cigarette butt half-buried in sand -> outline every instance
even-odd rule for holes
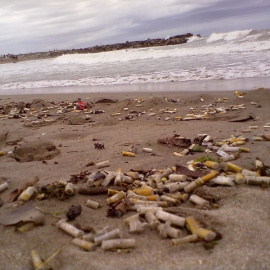
[[[36,250],[32,250],[30,254],[31,256],[32,263],[34,268],[34,270],[43,270],[46,268],[42,267],[43,266],[43,262],[40,256]]]
[[[37,191],[37,189],[35,187],[31,186],[29,187],[21,193],[21,194],[18,199],[20,201],[25,201],[23,202],[29,201],[32,197]]]
[[[172,245],[176,246],[177,245],[182,244],[195,242],[199,239],[197,235],[196,234],[192,234],[182,238],[174,239],[171,240]]]
[[[6,182],[0,185],[0,193],[4,191],[9,188],[9,186],[7,182]]]
[[[198,178],[186,186],[184,188],[185,192],[188,193],[189,193],[198,187],[201,186],[215,177],[220,173],[217,171],[211,171],[211,172],[205,175],[200,178]]]
[[[186,224],[187,228],[191,231],[192,234],[196,234],[199,237],[207,241],[211,241],[215,239],[216,237],[216,233],[210,230],[205,229],[201,227],[193,217],[187,217],[186,220]]]

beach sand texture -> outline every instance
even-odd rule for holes
[[[238,98],[234,91],[201,93],[197,92],[151,93],[125,93],[33,95],[0,96],[0,104],[3,108],[0,120],[0,149],[4,154],[0,159],[0,185],[9,179],[9,188],[1,193],[0,197],[4,204],[0,208],[0,217],[15,207],[18,202],[8,203],[10,192],[37,176],[41,179],[34,186],[39,187],[61,180],[69,181],[70,176],[86,171],[93,172],[99,170],[93,165],[109,159],[110,165],[107,170],[114,171],[120,168],[124,172],[137,168],[148,170],[153,169],[164,170],[177,164],[186,166],[188,161],[207,155],[202,152],[180,157],[174,156],[172,152],[182,152],[185,148],[159,144],[156,140],[177,134],[193,140],[198,134],[209,134],[215,143],[233,136],[244,136],[250,140],[243,146],[251,150],[247,153],[240,153],[239,159],[231,162],[249,170],[254,170],[256,156],[270,166],[270,142],[265,140],[261,141],[252,141],[253,136],[270,132],[264,125],[270,122],[270,89],[262,89],[246,92],[243,98]],[[168,238],[164,239],[158,235],[157,231],[148,229],[136,234],[128,234],[128,226],[122,221],[137,212],[128,211],[120,218],[106,217],[108,208],[106,194],[88,196],[77,193],[66,200],[61,201],[54,197],[42,200],[35,200],[32,204],[47,212],[65,214],[71,205],[82,205],[82,213],[71,224],[78,224],[99,230],[107,226],[110,230],[119,228],[123,238],[136,238],[136,247],[128,252],[117,252],[105,251],[99,246],[94,252],[87,252],[74,245],[68,245],[48,263],[54,269],[186,269],[269,269],[270,231],[270,203],[269,188],[242,184],[231,187],[221,186],[211,186],[207,184],[196,189],[195,193],[205,198],[215,198],[219,207],[201,208],[189,202],[174,206],[173,210],[183,217],[192,216],[207,228],[222,234],[222,238],[209,245],[204,241],[173,246]],[[55,226],[58,219],[50,215],[46,215],[44,224],[23,233],[15,231],[15,226],[0,226],[0,269],[33,269],[30,256],[32,250],[38,251],[42,258],[46,259],[61,247],[71,241],[72,237],[62,231]],[[190,114],[202,114],[203,106],[213,104],[213,108],[227,108],[226,113],[220,112],[211,115],[206,119],[182,120]],[[92,105],[86,111],[76,110],[59,110],[60,101],[65,109],[68,103],[63,101],[73,102],[78,98]],[[20,102],[30,103],[29,110],[21,117],[8,118],[15,104]],[[89,198],[103,205],[98,209],[88,208],[85,203]],[[123,156],[121,151],[129,151],[132,147],[137,149],[136,157]],[[155,155],[142,151],[143,147],[152,148]],[[104,144],[104,149],[95,149],[94,143]],[[86,183],[79,181],[77,187],[85,187]],[[184,236],[189,234],[187,229],[182,229]],[[210,156],[217,159],[215,150]],[[8,151],[12,151],[16,159],[9,155]],[[127,116],[133,110],[133,117]],[[13,111],[13,116],[20,113]],[[40,112],[47,107],[51,108]],[[235,118],[238,122],[232,122]]]

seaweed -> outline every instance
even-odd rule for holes
[[[191,144],[191,140],[184,137],[180,137],[179,135],[175,134],[172,137],[160,138],[156,141],[161,144],[165,144],[171,147],[171,146],[182,147],[189,147]]]

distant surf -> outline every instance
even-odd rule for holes
[[[265,78],[270,77],[270,30],[251,30],[235,31],[224,33],[213,33],[207,37],[192,36],[185,44],[114,51],[97,53],[65,55],[52,59],[19,62],[15,64],[6,64],[0,65],[0,92],[6,90],[24,89],[70,87],[77,86],[122,85],[167,82],[179,82],[211,80],[228,80],[248,78]]]

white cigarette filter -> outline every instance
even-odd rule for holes
[[[65,194],[69,195],[73,195],[75,193],[76,187],[74,184],[70,183],[68,183],[65,187]]]
[[[176,174],[170,174],[169,176],[169,180],[173,182],[185,182],[187,180],[187,176],[186,175]]]
[[[144,214],[150,211],[154,213],[155,214],[158,210],[162,210],[162,208],[161,207],[153,206],[140,206],[137,208],[137,212],[141,214]]]
[[[163,201],[167,201],[168,203],[179,204],[179,200],[176,199],[168,196],[167,195],[163,195],[159,198]]]
[[[150,225],[152,229],[156,229],[160,223],[157,218],[155,214],[151,211],[147,211],[145,214],[145,218],[146,220]]]
[[[64,219],[62,219],[57,222],[57,227],[61,229],[62,230],[75,238],[81,237],[85,234],[84,233],[83,231],[78,229],[71,224],[67,223]]]
[[[230,152],[239,152],[239,147],[227,146],[229,145],[225,144],[220,148],[221,151]]]
[[[227,186],[234,186],[234,182],[232,178],[225,176],[218,176],[214,178],[210,181],[210,182],[214,183],[218,185]]]
[[[122,181],[122,173],[121,169],[119,169],[115,172],[115,176],[114,185],[120,185]]]
[[[265,185],[269,186],[270,184],[270,177],[264,176],[258,177],[260,176],[246,176],[246,183],[250,185]]]
[[[134,198],[140,200],[147,201],[147,197],[142,195],[138,195],[132,191],[130,190],[128,190],[127,193],[127,198]]]
[[[234,160],[238,158],[239,157],[239,153],[238,155],[234,154],[229,154],[229,155],[221,157],[220,160],[221,162],[225,162]]]
[[[112,204],[121,200],[124,198],[125,198],[126,194],[125,192],[121,191],[112,196],[106,199],[106,200],[108,204]]]
[[[176,182],[170,183],[164,186],[164,188],[170,189],[169,190],[170,193],[174,193],[178,191],[183,190],[185,186],[186,186],[190,183],[186,181],[184,182]]]
[[[162,223],[158,225],[157,229],[161,237],[165,238],[169,237],[170,238],[179,238],[181,236],[182,232],[178,229],[174,228],[170,226],[170,222],[166,222],[165,224]]]
[[[152,153],[153,151],[153,149],[149,148],[143,148],[142,150],[143,152]]]
[[[162,210],[158,210],[160,211],[157,211],[156,215],[158,219],[165,221],[169,221],[173,224],[178,226],[183,227],[185,226],[185,219],[179,216],[172,214],[166,212]]]
[[[31,186],[29,187],[21,193],[21,194],[18,199],[19,201],[23,201],[25,202],[30,200],[33,195],[37,192],[37,189],[35,187]]]
[[[86,205],[88,207],[93,209],[97,209],[101,207],[99,203],[92,200],[87,200]]]
[[[80,239],[76,238],[71,241],[72,244],[77,246],[81,248],[86,251],[94,251],[96,246],[96,244],[85,240],[84,239]]]
[[[104,186],[105,187],[109,185],[114,178],[115,177],[115,173],[113,172],[109,172],[106,176],[102,183],[101,182],[101,186]]]
[[[129,227],[129,233],[137,233],[143,231],[143,225],[139,218],[139,214],[138,213],[136,214],[125,219],[124,218],[124,223],[128,225]]]
[[[110,240],[106,240],[102,242],[102,249],[105,250],[123,249],[135,248],[136,244],[136,243],[135,239],[112,239]]]
[[[174,239],[171,240],[172,245],[176,246],[176,245],[188,243],[195,242],[198,240],[198,236],[196,234],[192,234],[182,238]]]
[[[241,173],[245,176],[259,176],[259,173],[257,172],[252,171],[245,169],[243,169]]]
[[[110,165],[110,164],[109,160],[107,160],[96,164],[96,166],[98,169],[106,167],[109,167]]]
[[[0,185],[0,193],[4,191],[9,188],[9,186],[7,182],[6,182]]]
[[[203,207],[210,205],[208,204],[210,203],[206,200],[196,195],[191,195],[189,200],[194,203]]]
[[[167,168],[161,175],[161,180],[163,178],[167,178],[169,175],[173,173],[173,170],[171,168]]]
[[[120,230],[118,229],[116,229],[109,232],[105,232],[107,233],[101,235],[94,238],[94,242],[98,245],[102,245],[101,244],[103,241],[117,238],[120,238]]]
[[[108,232],[108,227],[106,227],[102,229],[95,232],[93,232],[83,235],[83,239],[87,241],[94,242],[94,238],[98,236],[102,235]]]

